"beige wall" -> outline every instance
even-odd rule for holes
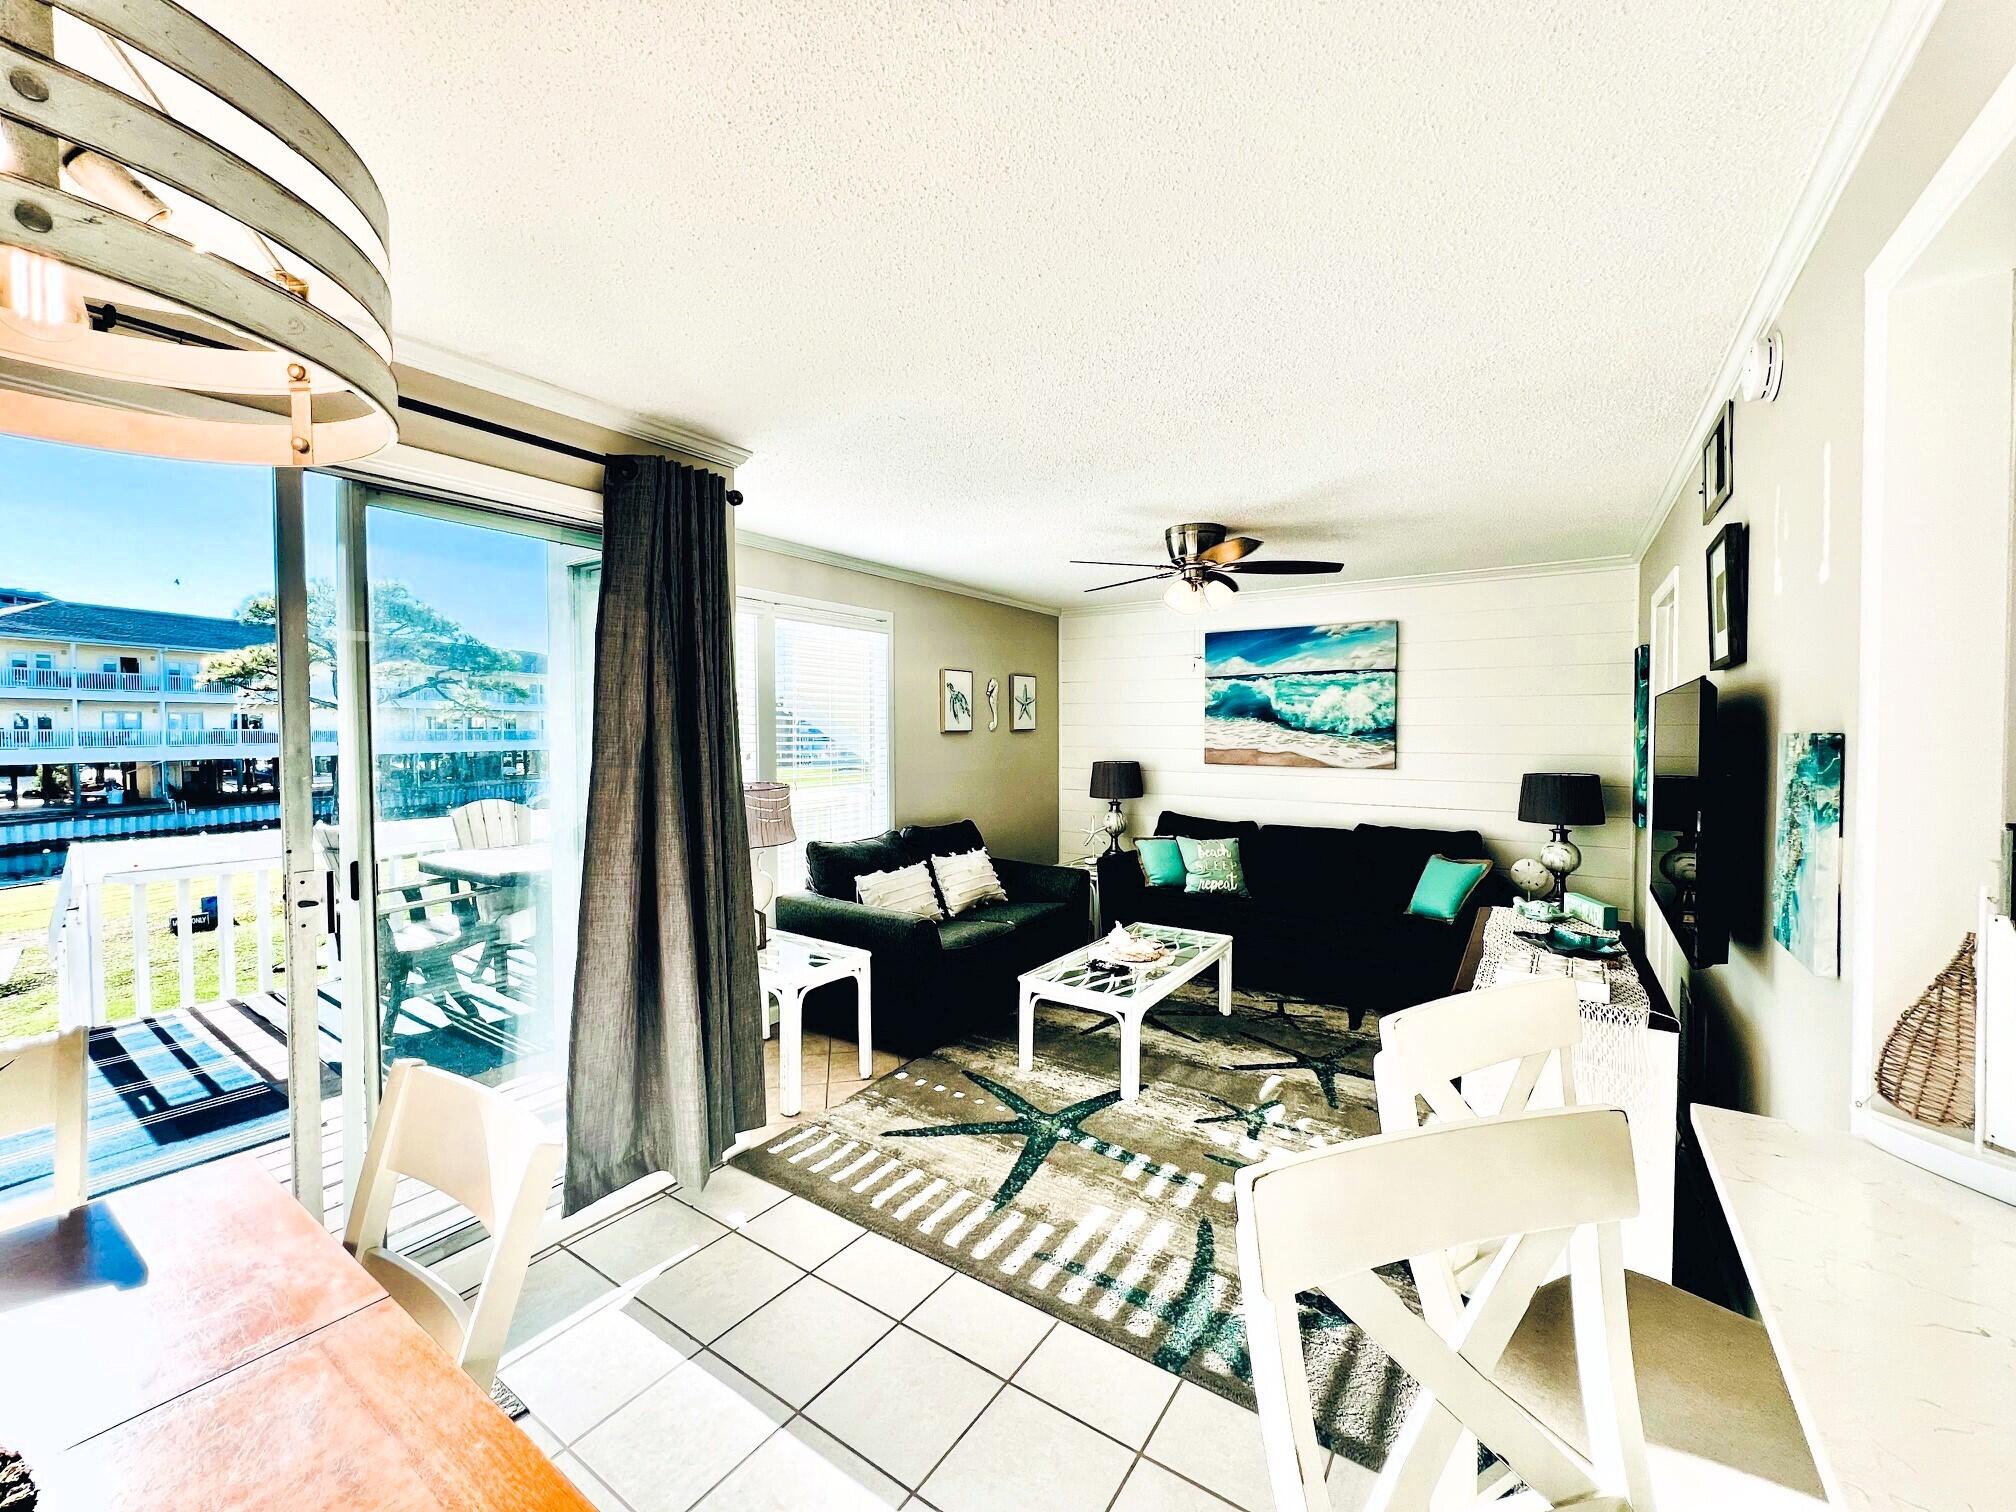
[[[2016,63],[2016,7],[2003,0],[1949,0],[1838,203],[1778,319],[1786,341],[1786,380],[1776,403],[1737,404],[1733,496],[1712,524],[1704,526],[1690,484],[1643,559],[1639,582],[1641,639],[1650,635],[1650,602],[1672,569],[1679,568],[1679,680],[1707,674],[1704,550],[1722,524],[1741,519],[1751,529],[1749,652],[1744,666],[1710,674],[1766,759],[1751,801],[1752,824],[1770,825],[1771,753],[1782,731],[1848,732],[1845,827],[1852,836],[1857,816],[1856,748],[1863,369],[1863,278],[1866,268],[2001,79]],[[1684,993],[1712,1033],[1711,1062],[1722,1091],[1734,1105],[1815,1126],[1846,1126],[1850,1104],[1851,1028],[1848,982],[1814,976],[1769,938],[1760,872],[1744,915],[1735,921],[1729,964],[1696,973],[1662,962],[1669,993]],[[1745,835],[1756,866],[1768,865],[1769,833]],[[1844,968],[1852,947],[1844,922]]]
[[[977,822],[992,852],[1012,858],[1049,862],[1057,860],[1058,624],[1056,616],[744,545],[736,551],[737,585],[892,614],[893,823],[931,823],[969,816]],[[976,728],[965,735],[940,733],[937,696],[939,671],[947,667],[970,668],[975,674]],[[1037,731],[1011,733],[1008,709],[1010,673],[1034,673],[1040,690]],[[984,687],[990,675],[1000,683],[1000,728],[988,731]]]

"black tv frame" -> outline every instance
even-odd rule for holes
[[[1697,688],[1698,721],[1692,820],[1697,874],[1691,917],[1676,886],[1662,874],[1656,854],[1650,864],[1649,890],[1691,967],[1699,969],[1727,963],[1729,934],[1726,900],[1731,882],[1716,869],[1728,863],[1719,824],[1728,817],[1726,755],[1717,736],[1717,690],[1711,679],[1701,677],[1666,690],[1653,698],[1652,729],[1659,729],[1658,704],[1689,687]],[[1679,828],[1661,821],[1656,744],[1647,825],[1647,837]]]

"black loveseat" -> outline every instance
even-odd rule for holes
[[[977,905],[957,917],[933,922],[867,906],[855,900],[857,876],[913,864],[930,856],[967,853],[984,845],[978,825],[964,820],[938,826],[910,826],[853,843],[807,842],[806,855],[811,891],[781,896],[775,904],[778,928],[868,950],[872,956],[872,1037],[875,1046],[908,1057],[926,1054],[981,1027],[1012,1034],[1019,974],[1084,944],[1090,935],[1090,878],[1082,869],[992,858],[1009,901]],[[844,981],[808,993],[805,1010],[808,1026],[853,1035],[853,983]]]
[[[1349,1009],[1354,1028],[1368,1011],[1387,1012],[1445,995],[1451,990],[1478,908],[1512,901],[1513,889],[1495,870],[1485,876],[1452,924],[1410,915],[1405,911],[1428,858],[1488,859],[1481,837],[1474,831],[1451,832],[1377,825],[1333,828],[1223,821],[1164,811],[1154,835],[1237,839],[1249,896],[1187,892],[1180,886],[1149,887],[1133,850],[1109,854],[1099,864],[1101,913],[1108,924],[1151,922],[1233,935],[1234,983],[1243,988],[1284,992]]]

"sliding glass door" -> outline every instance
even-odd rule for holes
[[[321,956],[323,1000],[339,1005],[343,1115],[331,1148],[330,1186],[352,1189],[387,1067],[409,1058],[497,1087],[561,1129],[588,768],[593,641],[600,561],[596,535],[338,479],[312,479],[309,500],[308,618],[316,663],[310,713],[318,792],[315,836],[333,938]],[[445,1208],[395,1216],[395,1236],[411,1241],[459,1216]]]

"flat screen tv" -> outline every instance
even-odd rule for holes
[[[1717,871],[1725,861],[1725,754],[1716,736],[1716,687],[1704,677],[1657,695],[1652,708],[1652,773],[1648,830],[1651,841],[1650,887],[1662,914],[1693,967],[1713,966],[1726,962],[1728,942],[1727,905],[1728,878]]]

